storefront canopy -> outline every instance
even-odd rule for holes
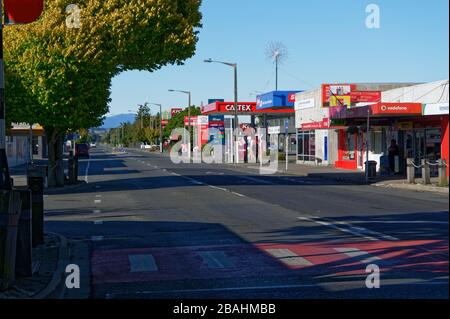
[[[379,118],[411,116],[422,116],[422,103],[385,103],[383,102],[370,105],[359,107],[350,108],[342,107],[331,107],[329,110],[330,118],[334,120],[345,119],[360,119],[367,118],[367,116]]]
[[[274,114],[278,114],[295,113],[295,109],[271,109],[257,110],[257,103],[253,102],[238,102],[238,115],[251,115]],[[202,106],[201,111],[203,115],[234,115],[234,102],[226,102],[216,101],[205,106]]]

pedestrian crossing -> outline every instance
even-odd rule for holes
[[[401,269],[409,267],[422,271],[429,267],[443,271],[448,271],[448,255],[437,255],[432,251],[417,251],[417,247],[427,245],[433,245],[432,241],[402,241],[398,242],[386,241],[377,242],[335,243],[324,242],[277,244],[243,244],[208,246],[131,248],[127,249],[99,249],[93,251],[92,259],[93,283],[145,282],[171,280],[236,278],[264,276],[285,276],[297,273],[318,276],[365,275],[366,265],[375,264],[381,267],[383,271],[389,271],[396,268]],[[418,264],[417,256],[420,256],[421,265]],[[425,268],[420,266],[427,264]]]

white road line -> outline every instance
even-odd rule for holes
[[[246,176],[235,175],[237,176],[237,177],[251,181],[264,184],[272,185],[275,183],[272,183],[272,182],[257,178]]]
[[[231,193],[240,197],[247,197],[245,195],[232,191]]]
[[[96,198],[101,198],[103,196],[101,195],[95,195]]]
[[[101,210],[97,209],[95,210],[93,210],[94,215],[95,214],[97,214],[101,213]]]
[[[369,236],[364,235],[358,232],[356,232],[350,229],[341,228],[334,224],[333,223],[319,220],[317,217],[310,218],[302,216],[297,218],[303,220],[304,220],[333,228],[342,232],[350,233],[351,234],[360,237],[364,238],[371,241],[378,241],[379,239]]]
[[[365,263],[369,264],[373,262],[382,261],[382,259],[376,256],[370,255],[367,251],[363,251],[356,248],[343,247],[339,247],[337,248],[333,248],[338,252],[346,254],[348,256],[353,258],[361,256],[365,256],[368,257],[360,261],[363,263]]]
[[[90,159],[89,159],[86,167],[85,174],[85,182],[88,183],[88,177],[90,165]]]
[[[230,268],[234,266],[233,263],[224,251],[203,251],[198,253],[201,257],[203,261],[209,268],[216,269]]]
[[[208,185],[209,187],[215,189],[228,192],[228,189],[212,185]]]
[[[95,204],[99,204],[103,201],[101,200],[97,200],[99,199],[95,200],[94,201]]]
[[[103,223],[103,221],[101,220],[98,220],[94,221],[94,224],[97,225],[102,225]]]
[[[297,255],[297,254],[292,251],[288,249],[265,249],[268,253],[278,259],[284,263],[289,266],[311,266],[314,264],[302,257]]]

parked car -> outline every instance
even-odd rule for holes
[[[142,143],[140,147],[142,149],[151,149],[151,146],[150,145],[146,143]]]
[[[96,143],[95,142],[91,142],[90,144],[90,148],[96,148]]]
[[[75,156],[79,158],[88,158],[90,157],[89,152],[89,148],[88,144],[85,143],[75,144]]]

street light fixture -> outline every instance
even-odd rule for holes
[[[167,91],[172,92],[177,92],[185,94],[189,95],[188,96],[188,130],[190,135],[191,133],[191,93],[190,91],[178,90],[170,89]],[[191,154],[191,143],[190,138],[189,136],[188,147],[188,156],[190,160]]]
[[[238,118],[238,97],[237,76],[237,63],[232,63],[220,61],[213,60],[210,58],[203,61],[206,63],[218,63],[226,65],[234,68],[234,111],[233,140],[234,144],[232,148],[233,148],[234,158],[234,162],[237,163],[238,161],[237,159],[238,153],[237,149],[235,150],[234,151],[235,146],[237,148],[237,144],[236,135],[235,133],[237,128]]]
[[[163,121],[162,114],[162,104],[154,103],[148,103],[151,105],[159,106],[160,112],[160,128],[159,126],[160,134],[160,138],[159,136],[160,144],[160,152],[163,153],[163,149],[162,136],[162,119]]]

